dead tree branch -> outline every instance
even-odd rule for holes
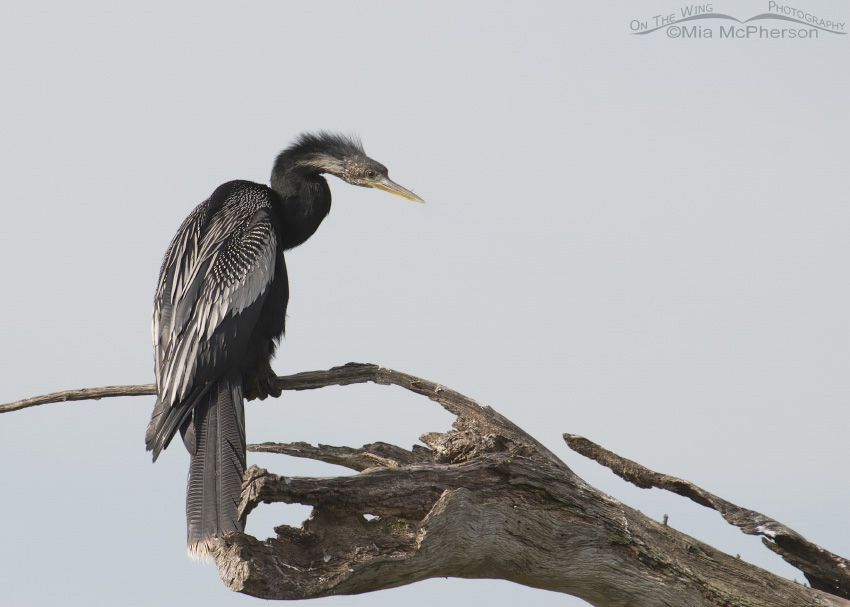
[[[849,605],[843,598],[785,580],[728,555],[649,518],[589,486],[551,452],[499,413],[439,384],[377,366],[355,364],[278,379],[280,389],[306,389],[366,382],[398,385],[434,400],[458,417],[452,431],[421,436],[429,448],[406,449],[378,442],[357,449],[300,443],[251,445],[250,450],[282,453],[338,464],[359,471],[357,475],[333,478],[303,478],[280,476],[252,466],[245,478],[241,511],[244,518],[261,503],[299,503],[313,506],[313,515],[299,528],[278,526],[277,537],[261,541],[244,534],[231,534],[218,541],[215,557],[222,579],[234,590],[264,598],[290,599],[359,593],[407,584],[432,577],[498,578],[578,596],[597,606],[653,605],[688,606],[740,605],[782,607]]]
[[[155,387],[153,383],[144,385],[113,386],[79,389],[62,391],[34,397],[0,405],[0,413],[12,412],[30,407],[46,404],[70,401],[91,400],[100,400],[101,398],[127,396],[155,395]]]
[[[214,555],[221,578],[233,590],[268,599],[296,599],[365,592],[403,585],[434,577],[495,578],[574,595],[600,607],[651,606],[850,607],[847,561],[820,548],[772,518],[738,507],[684,480],[659,474],[610,452],[579,436],[564,435],[571,448],[596,460],[639,487],[663,487],[716,510],[746,533],[760,534],[767,545],[805,573],[814,589],[792,582],[748,564],[648,517],[589,486],[543,445],[499,413],[441,385],[375,365],[350,364],[342,367],[276,378],[276,386],[283,390],[300,390],[367,382],[397,385],[435,401],[457,417],[452,431],[422,435],[425,446],[408,450],[385,443],[374,443],[358,449],[301,443],[249,445],[249,450],[281,453],[345,466],[359,473],[335,478],[304,478],[281,476],[253,466],[245,475],[240,512],[244,520],[260,503],[299,503],[313,506],[313,514],[300,528],[277,526],[276,537],[262,540],[237,532],[216,540]],[[155,393],[152,384],[67,391],[0,405],[0,413],[52,402]]]
[[[701,488],[686,480],[655,472],[635,462],[622,457],[578,435],[564,434],[564,439],[573,450],[607,467],[620,477],[641,488],[660,488],[688,498],[699,504],[718,511],[727,522],[740,528],[745,534],[762,536],[762,541],[766,547],[780,555],[787,562],[803,572],[812,587],[850,600],[850,561],[831,553],[816,545],[785,525],[758,512],[740,507]]]

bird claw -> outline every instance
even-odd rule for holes
[[[281,396],[282,390],[272,385],[272,381],[277,377],[273,372],[271,375],[267,376],[260,381],[261,389],[265,392],[266,396],[271,396],[277,398]]]
[[[252,374],[243,379],[243,391],[245,399],[249,401],[254,399],[265,400],[268,396],[272,396],[276,398],[281,396],[282,390],[272,385],[272,381],[276,378],[276,374],[269,368],[266,374],[261,376]]]

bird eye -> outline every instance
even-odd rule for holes
[[[368,169],[365,174],[367,178],[372,179],[376,178],[377,174],[376,171],[372,170],[373,169]]]

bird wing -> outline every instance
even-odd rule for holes
[[[197,380],[209,381],[226,360],[243,353],[226,351],[227,341],[217,332],[227,320],[235,320],[248,308],[263,299],[275,272],[277,238],[267,206],[245,205],[243,200],[233,200],[210,213],[210,201],[201,204],[183,223],[167,252],[161,270],[155,301],[152,326],[154,347],[157,392],[164,408],[185,399]],[[251,326],[233,324],[229,330],[243,342],[251,332],[256,321],[256,313],[244,317]]]

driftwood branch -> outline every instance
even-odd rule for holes
[[[155,395],[155,387],[153,383],[143,385],[115,386],[69,390],[38,396],[0,405],[0,413],[12,412],[30,407],[46,404],[71,401],[90,400],[100,400],[101,398],[127,396]]]
[[[431,462],[432,458],[430,450],[420,446],[416,446],[410,451],[390,444],[378,442],[370,444],[358,449],[347,447],[337,447],[320,444],[318,447],[302,442],[288,444],[268,443],[247,446],[249,451],[283,454],[301,458],[306,458],[342,466],[358,471],[379,467],[396,467],[418,463]]]
[[[845,561],[839,557],[808,562],[805,551],[795,563],[809,576],[817,563],[831,572],[813,577],[823,590],[790,582],[728,555],[653,520],[589,486],[550,451],[499,413],[439,384],[377,366],[352,364],[322,372],[305,373],[278,379],[280,389],[307,389],[366,382],[398,385],[436,401],[457,417],[453,431],[422,435],[426,448],[406,449],[378,442],[358,449],[301,443],[250,445],[249,450],[280,453],[338,464],[359,471],[357,475],[334,478],[303,478],[280,476],[252,466],[245,478],[241,508],[243,518],[262,503],[299,503],[313,506],[313,515],[299,528],[278,526],[277,537],[263,541],[237,532],[217,541],[215,556],[221,577],[234,590],[265,598],[290,599],[359,593],[407,584],[432,577],[496,578],[575,595],[597,606],[654,605],[687,606],[741,605],[783,607],[850,605],[838,595],[848,587],[840,579]],[[761,529],[764,535],[780,528],[776,525]],[[583,441],[570,435],[571,447]]]
[[[609,468],[620,477],[641,488],[660,488],[688,498],[699,504],[718,511],[727,522],[738,527],[746,534],[761,536],[765,546],[778,554],[791,565],[802,571],[813,588],[819,589],[850,600],[850,561],[831,553],[816,545],[785,525],[761,513],[738,506],[703,489],[686,480],[655,472],[635,462],[622,457],[578,435],[565,434],[564,439],[573,450]]]
[[[262,503],[299,503],[313,506],[312,516],[299,528],[277,526],[276,536],[262,541],[240,532],[215,540],[214,556],[222,579],[233,590],[268,599],[296,599],[379,590],[434,577],[497,578],[577,596],[596,606],[691,606],[850,607],[847,561],[818,547],[772,518],[738,507],[684,480],[653,472],[576,435],[564,435],[571,448],[598,461],[637,486],[666,488],[716,510],[746,533],[761,535],[767,546],[805,573],[813,588],[791,582],[721,552],[648,517],[589,486],[549,450],[499,413],[441,385],[374,365],[352,364],[337,368],[276,378],[275,385],[282,390],[300,390],[367,382],[397,385],[432,399],[456,416],[453,431],[422,435],[425,445],[409,450],[385,443],[374,443],[358,449],[304,443],[249,445],[249,450],[279,453],[342,465],[359,473],[338,478],[304,478],[281,476],[253,466],[245,475],[240,511],[243,518]],[[67,400],[153,394],[153,385],[65,391],[0,406],[0,412]]]

